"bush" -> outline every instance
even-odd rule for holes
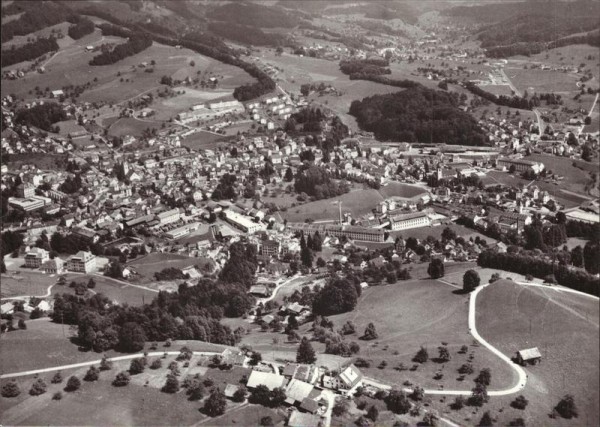
[[[452,404],[450,405],[452,409],[457,410],[458,410],[462,409],[465,405],[466,401],[464,397],[460,396],[457,396]]]
[[[150,369],[157,370],[155,369],[159,369],[162,367],[162,363],[161,359],[156,359],[151,363],[150,368]]]
[[[524,410],[527,406],[529,402],[523,395],[520,395],[515,398],[515,400],[511,402],[511,407],[515,408],[516,409]]]
[[[422,346],[413,359],[414,362],[420,363],[422,364],[427,362],[429,358],[428,352],[426,348]]]
[[[178,392],[180,388],[179,381],[175,375],[171,374],[168,374],[166,382],[162,389],[163,392],[173,394]]]
[[[115,386],[120,387],[128,385],[130,381],[130,375],[127,371],[123,371],[119,373],[118,373],[112,383],[114,387]]]
[[[560,416],[566,419],[577,418],[578,416],[578,410],[575,403],[574,399],[572,395],[565,395],[559,402],[554,409]]]
[[[100,363],[100,370],[103,371],[111,370],[113,366],[113,365],[112,361],[109,360],[106,355],[104,355]]]
[[[247,391],[245,387],[243,386],[239,386],[237,390],[233,393],[232,400],[235,402],[242,402],[246,399]]]
[[[337,400],[336,400],[335,404],[332,410],[334,416],[338,417],[342,416],[346,414],[348,410],[348,404],[346,400],[341,399]],[[366,406],[366,401],[365,404]]]
[[[129,372],[132,376],[133,375],[139,374],[145,371],[145,365],[142,359],[143,358],[136,358],[132,360],[130,364]]]
[[[30,391],[29,392],[30,395],[35,396],[43,394],[47,391],[47,386],[43,379],[39,378],[32,384]]]
[[[54,394],[52,397],[53,400],[62,400],[63,395],[62,394],[60,391],[55,393]]]
[[[465,292],[469,292],[473,291],[476,287],[480,285],[480,278],[478,273],[474,270],[469,270],[464,274],[463,279],[463,289]]]
[[[224,414],[227,405],[225,397],[218,389],[214,389],[211,393],[205,403],[203,408],[205,413],[209,416],[214,417]]]
[[[64,390],[68,392],[73,392],[79,389],[81,385],[81,381],[75,376],[71,376],[68,380],[66,386]]]
[[[91,382],[96,381],[100,378],[99,377],[100,370],[94,366],[91,366],[86,373],[84,380],[85,381]]]
[[[15,380],[11,380],[2,386],[1,394],[3,397],[10,398],[18,396],[21,392],[19,387]]]
[[[60,371],[59,371],[52,377],[51,382],[51,383],[55,384],[62,383],[63,379],[62,375]]]
[[[260,423],[261,426],[274,426],[274,424],[273,420],[271,416],[266,416],[261,418]]]

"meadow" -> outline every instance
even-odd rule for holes
[[[498,424],[506,425],[508,421],[518,416],[524,418],[527,424],[568,426],[577,425],[597,425],[599,421],[598,403],[599,395],[599,374],[598,370],[599,344],[598,326],[599,320],[597,299],[540,288],[523,287],[507,280],[501,280],[481,292],[477,300],[477,323],[480,334],[510,358],[517,351],[525,348],[538,347],[542,354],[541,364],[525,368],[528,374],[528,382],[522,393],[530,402],[525,412],[509,408],[508,404],[515,397],[492,398],[486,409],[491,409],[492,415],[498,418]],[[575,420],[552,419],[547,416],[559,400],[567,393],[572,394],[579,410],[579,418]]]
[[[467,327],[469,296],[458,292],[457,288],[436,280],[422,279],[372,287],[364,289],[355,311],[331,317],[337,331],[349,319],[356,325],[356,334],[346,337],[353,340],[361,336],[368,323],[373,322],[380,337],[373,341],[358,341],[361,346],[360,356],[370,362],[370,367],[360,369],[368,376],[389,384],[400,385],[407,381],[425,388],[470,390],[473,386],[472,381],[482,368],[491,368],[493,380],[490,390],[510,387],[516,379],[511,369],[501,360],[475,342]],[[428,349],[430,360],[413,371],[408,369],[415,364],[412,359],[421,346]],[[474,373],[461,380],[457,369],[468,360],[470,354],[474,355],[473,361]],[[446,342],[452,359],[442,364],[435,360],[438,353],[437,348]],[[463,344],[469,347],[467,354],[457,354]],[[433,376],[440,371],[444,377],[437,380]],[[402,363],[408,370],[395,370]],[[381,363],[385,361],[387,365],[382,368]]]
[[[201,258],[190,257],[182,255],[165,253],[152,253],[144,257],[139,258],[129,263],[140,276],[139,281],[143,283],[147,283],[151,284],[155,282],[154,274],[161,271],[166,268],[176,268],[180,269],[195,265],[203,265],[207,263],[212,263],[213,261],[209,259],[201,257]]]

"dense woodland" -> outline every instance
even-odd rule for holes
[[[47,53],[59,50],[59,47],[54,37],[50,37],[48,38],[39,38],[36,40],[17,47],[14,45],[7,49],[2,49],[1,58],[1,66],[4,67],[13,65],[18,63],[35,59]]]
[[[126,43],[118,45],[111,50],[108,50],[96,56],[90,60],[89,64],[95,66],[111,65],[127,57],[132,56],[146,49],[152,45],[152,40],[143,34],[133,34]]]
[[[89,34],[93,33],[95,28],[95,24],[90,20],[86,18],[79,17],[74,25],[70,26],[68,30],[68,35],[73,39],[77,40]]]
[[[516,96],[496,95],[486,91],[472,82],[465,82],[464,87],[472,93],[481,97],[497,105],[507,106],[512,108],[525,109],[531,110],[535,105],[535,101],[532,99],[527,99],[522,97]]]
[[[215,35],[240,43],[247,45],[264,46],[279,46],[285,44],[286,40],[283,36],[277,33],[266,33],[259,28],[251,26],[227,22],[213,22],[208,25],[208,30]]]
[[[429,89],[422,86],[416,86],[394,94],[376,95],[352,102],[349,113],[355,116],[360,127],[365,130],[373,132],[379,140],[392,141],[457,144],[466,145],[484,145],[485,135],[471,116],[458,108],[459,102],[457,94]]]
[[[340,69],[344,74],[349,75],[352,80],[352,75],[373,76],[385,74],[391,74],[388,61],[384,59],[371,59],[357,60],[354,59],[350,60],[342,60],[340,63]]]
[[[2,25],[1,38],[2,43],[12,40],[14,36],[24,36],[47,27],[58,24],[67,20],[73,14],[70,10],[59,4],[53,2],[23,1],[19,1],[2,8],[2,16],[11,15],[25,12],[18,18]]]
[[[53,102],[47,102],[41,105],[37,105],[31,108],[24,108],[16,112],[15,122],[23,125],[36,127],[48,131],[54,131],[53,124],[60,121],[66,120],[67,116],[62,106]]]

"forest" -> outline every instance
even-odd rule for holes
[[[59,47],[54,37],[47,38],[41,38],[18,47],[13,46],[9,49],[3,49],[1,53],[1,66],[4,67],[13,65],[25,61],[29,61],[37,58],[47,53],[54,51],[58,51]]]
[[[208,30],[216,35],[245,45],[268,46],[279,46],[285,44],[285,38],[279,34],[275,33],[265,33],[259,28],[233,23],[218,22],[213,22],[208,25]]]
[[[23,125],[36,127],[43,130],[50,132],[54,130],[52,126],[55,123],[61,121],[66,120],[67,116],[61,105],[53,102],[47,102],[41,105],[37,105],[31,108],[25,108],[17,111],[16,115],[15,122]]]
[[[352,102],[349,113],[355,117],[361,129],[372,132],[379,140],[392,141],[457,144],[462,145],[483,145],[485,141],[485,134],[470,115],[458,109],[459,102],[457,94],[416,86],[397,93],[381,95],[376,95]]]
[[[95,66],[100,66],[113,64],[127,57],[132,56],[146,49],[152,45],[152,40],[143,34],[133,34],[127,42],[116,46],[112,50],[104,52],[92,58],[89,62],[90,65]]]
[[[465,82],[464,87],[472,93],[481,97],[497,105],[507,106],[513,108],[531,110],[535,105],[535,101],[526,99],[527,98],[516,96],[496,95],[486,91],[472,82]]]
[[[90,20],[82,17],[78,17],[77,21],[74,25],[70,26],[68,30],[68,34],[72,39],[77,40],[89,34],[93,33],[95,28],[95,24]]]
[[[354,59],[350,60],[342,60],[340,63],[340,71],[345,74],[350,76],[351,79],[357,79],[352,77],[354,75],[369,76],[373,76],[385,74],[391,74],[388,61],[384,59],[371,59],[357,60]]]
[[[2,24],[1,39],[2,43],[12,40],[14,36],[23,36],[53,25],[66,21],[68,17],[72,15],[71,11],[59,4],[53,2],[19,1],[2,8],[3,15],[12,14],[23,13],[19,18]]]

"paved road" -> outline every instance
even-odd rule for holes
[[[100,365],[101,359],[96,360],[54,367],[19,372],[0,375],[0,379],[13,378],[44,373],[72,369],[80,368],[93,365]],[[136,353],[138,354],[133,354],[109,358],[110,361],[120,361],[133,359],[143,357],[144,353]],[[181,353],[178,351],[170,351],[166,352],[149,352],[148,355],[153,357],[162,356],[166,353],[169,355],[177,355]],[[203,355],[210,356],[222,353],[212,352],[193,352],[194,355]]]

